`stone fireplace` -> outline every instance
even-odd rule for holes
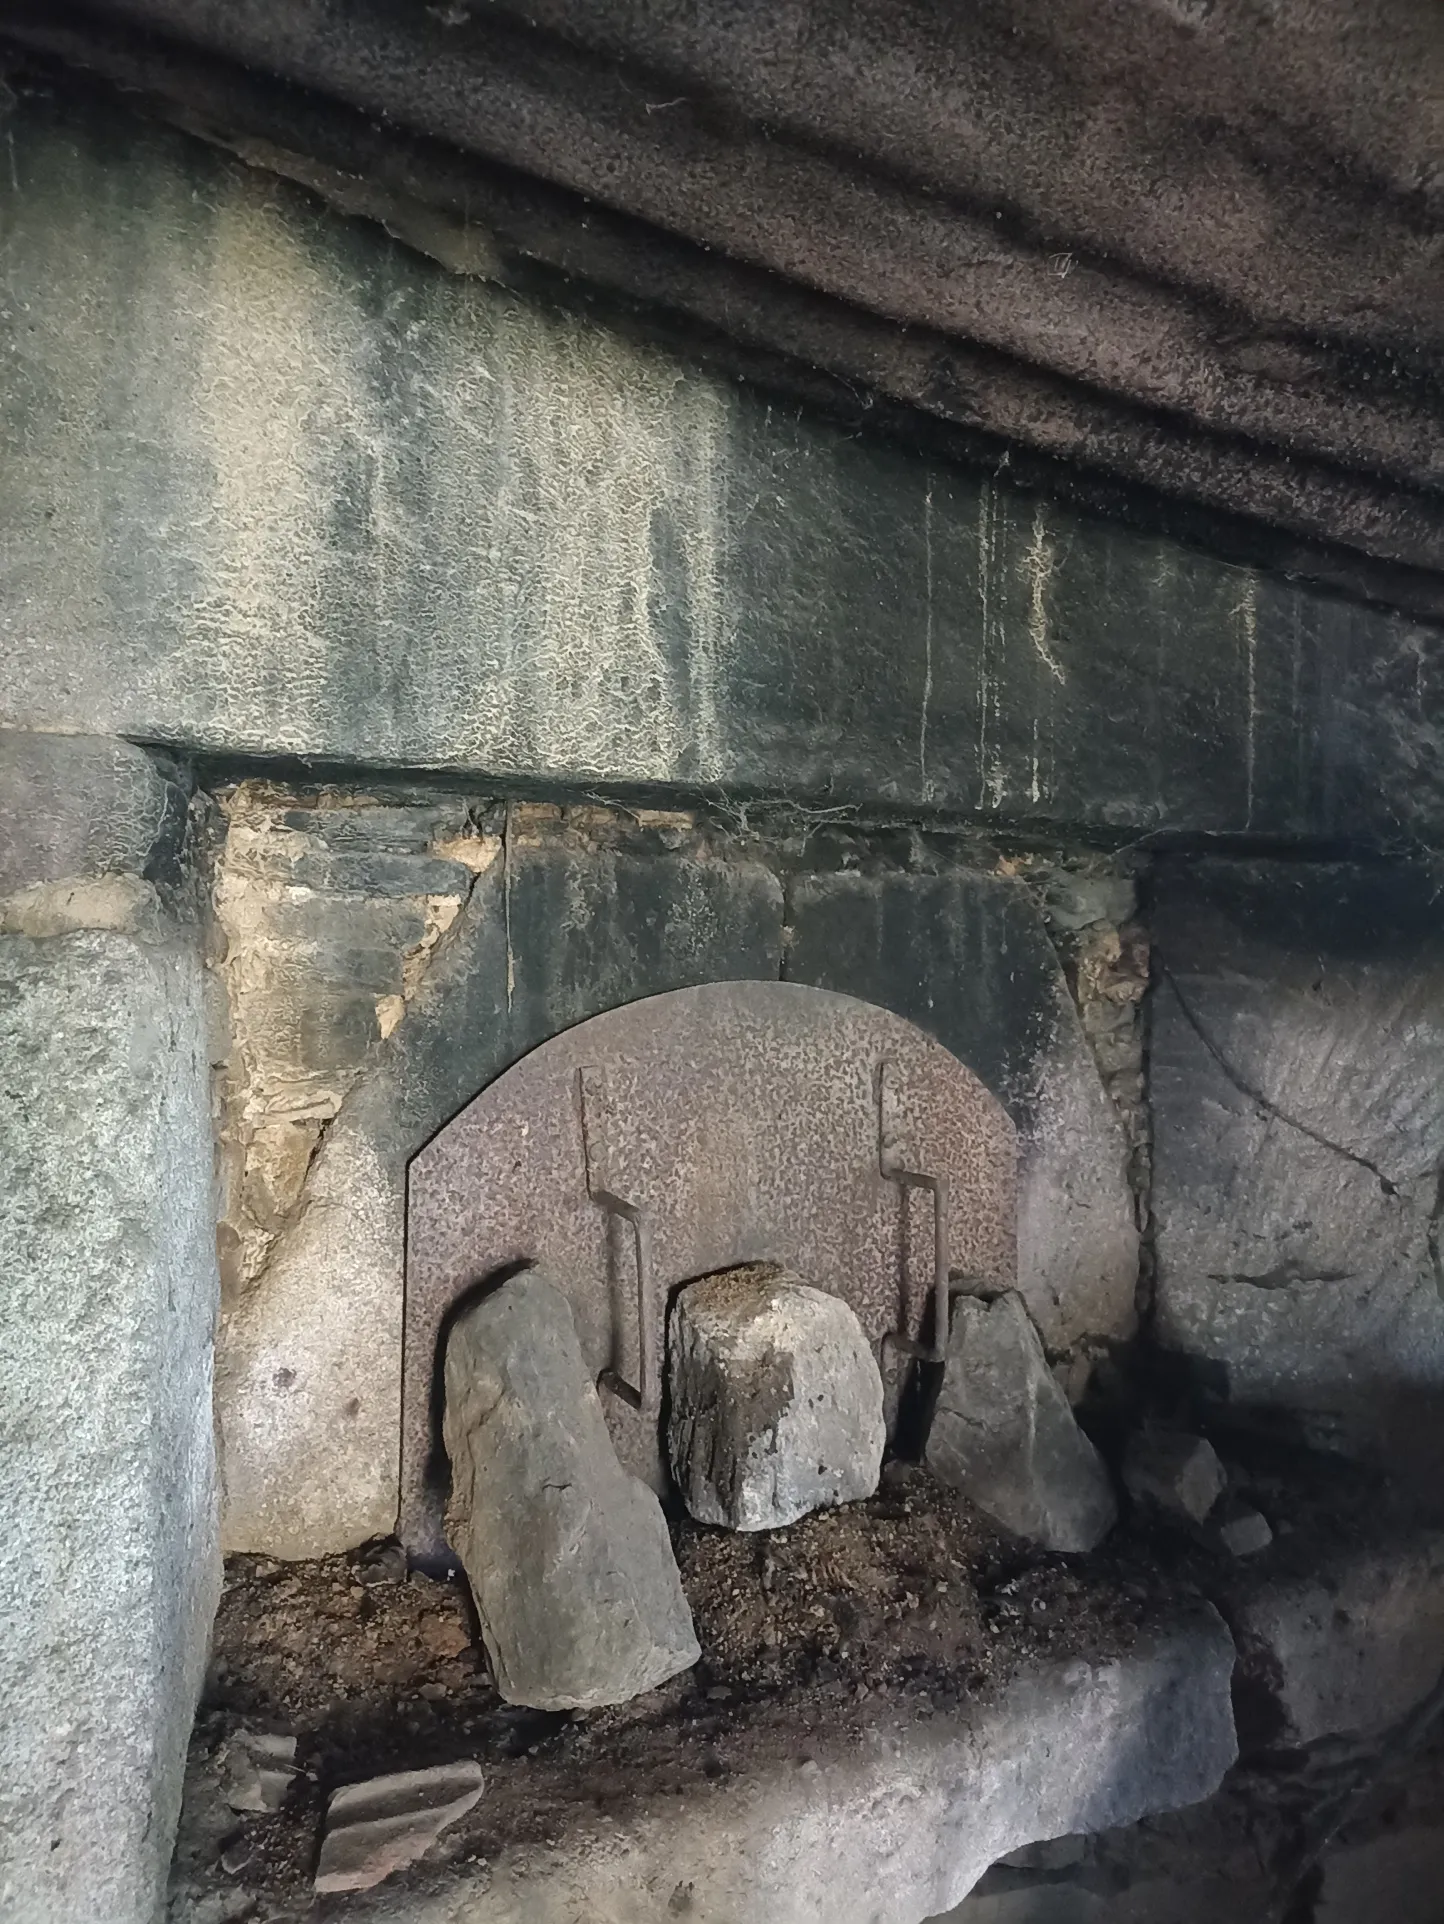
[[[11,1557],[0,1587],[0,1912],[22,1924],[302,1918],[735,1924],[1041,1924],[1057,1918],[1187,1924],[1273,1905],[1289,1922],[1435,1916],[1441,1770],[1444,987],[1438,906],[1436,628],[1381,604],[1016,485],[1014,478],[741,382],[576,291],[502,285],[477,257],[398,242],[319,177],[305,190],[197,136],[27,73],[6,118],[5,670],[0,692],[0,1127],[9,1303],[1,1395]],[[657,1659],[604,1686],[524,1672],[530,1523],[576,1470],[605,1490],[564,1514],[595,1571],[649,1568]],[[486,1433],[496,1359],[537,1365],[525,1449]]]

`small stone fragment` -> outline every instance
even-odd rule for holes
[[[845,1301],[772,1266],[757,1264],[703,1278],[681,1292],[671,1314],[668,1343],[671,1413],[668,1435],[672,1472],[692,1516],[746,1532],[782,1527],[815,1510],[865,1498],[876,1492],[886,1434],[880,1369],[855,1314]]]
[[[356,1573],[361,1584],[370,1587],[404,1583],[408,1573],[406,1552],[397,1541],[384,1539],[365,1547],[356,1559]]]
[[[1116,1520],[1116,1505],[1107,1470],[1095,1447],[1078,1427],[1066,1397],[1053,1376],[1021,1296],[1011,1292],[986,1303],[976,1298],[960,1297],[954,1307],[944,1377],[926,1451],[927,1467],[942,1481],[958,1489],[1010,1531],[1049,1550],[1082,1552],[1097,1546]]]
[[[1122,1467],[1124,1485],[1137,1503],[1183,1521],[1202,1524],[1225,1488],[1225,1474],[1216,1453],[1206,1439],[1184,1432],[1145,1430],[1136,1433],[1127,1446]]]
[[[419,1858],[442,1833],[476,1804],[485,1784],[480,1766],[472,1760],[430,1769],[392,1774],[342,1788],[331,1797],[314,1887],[318,1894],[363,1891]]]
[[[227,1744],[222,1767],[222,1785],[225,1801],[232,1810],[243,1814],[279,1811],[297,1772],[295,1767],[296,1737],[277,1734],[240,1731]]]
[[[663,1515],[655,1494],[620,1466],[580,1348],[568,1299],[556,1285],[534,1269],[511,1279],[464,1311],[452,1328],[446,1351],[444,1435],[454,1478],[447,1531],[469,1578],[497,1690],[510,1702],[554,1710],[617,1705],[695,1664],[700,1654]]]
[[[1273,1540],[1273,1532],[1267,1520],[1256,1510],[1246,1508],[1220,1525],[1218,1534],[1221,1545],[1237,1558],[1255,1554],[1267,1548]]]

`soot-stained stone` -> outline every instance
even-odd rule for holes
[[[1078,1427],[1066,1397],[1053,1376],[1021,1297],[1011,1291],[989,1303],[963,1296],[955,1303],[944,1375],[926,1447],[927,1467],[1015,1534],[1051,1551],[1088,1551],[1101,1541],[1116,1520],[1116,1504],[1106,1468],[1095,1448]]]
[[[0,326],[7,667],[0,720],[168,742],[209,755],[272,755],[564,786],[699,790],[1116,830],[1384,837],[1437,826],[1443,812],[1433,766],[1438,654],[1424,628],[1114,524],[788,406],[572,311],[457,274],[200,143],[111,109],[27,95],[6,122],[17,164],[0,178],[12,301]]]
[[[1287,1422],[1311,1443],[1434,1476],[1444,1462],[1444,1320],[1434,1251],[1439,1169],[1444,1158],[1444,939],[1438,915],[1438,876],[1430,864],[1390,866],[1207,861],[1166,863],[1157,878],[1151,1063],[1159,1341],[1190,1360],[1199,1389],[1226,1402],[1235,1417]]]
[[[199,962],[186,948],[95,930],[39,940],[0,936],[0,1409],[4,1409],[0,1488],[6,1547],[0,1581],[0,1915],[18,1920],[89,1919],[148,1924],[160,1911],[184,1765],[219,1585],[211,1366],[217,1303],[209,1067]]]
[[[1226,1478],[1218,1456],[1206,1439],[1184,1433],[1144,1429],[1129,1440],[1122,1464],[1122,1475],[1127,1490],[1137,1503],[1185,1522],[1202,1523],[1222,1494]]]
[[[674,1478],[693,1517],[744,1531],[782,1527],[817,1509],[868,1497],[876,1490],[886,1434],[881,1371],[849,1304],[784,1271],[757,1265],[693,1282],[673,1302],[668,1330],[669,1448]]]
[[[506,852],[482,873],[394,1033],[382,1044],[317,1151],[306,1183],[306,1205],[273,1254],[262,1284],[235,1303],[216,1386],[227,1465],[226,1547],[296,1557],[332,1553],[396,1528],[406,1171],[410,1159],[467,1101],[529,1049],[576,1022],[636,998],[709,980],[777,976],[781,946],[782,890],[772,871],[750,860],[705,859],[652,842],[635,852],[589,847],[562,834],[532,837],[514,821]]]
[[[1019,879],[956,870],[940,875],[842,873],[800,877],[789,890],[786,978],[883,1004],[930,1032],[981,1078],[1009,1111],[1020,1134],[1018,1287],[1051,1347],[1064,1349],[1084,1335],[1124,1336],[1134,1328],[1138,1240],[1119,1117],[1101,1081],[1036,900]]]
[[[527,1271],[465,1309],[453,1322],[446,1342],[444,1435],[453,1473],[446,1527],[469,1579],[496,1686],[506,1701],[551,1710],[615,1705],[648,1690],[696,1662],[700,1654],[660,1504],[652,1492],[618,1463],[594,1384],[584,1362],[566,1294],[538,1271]]]

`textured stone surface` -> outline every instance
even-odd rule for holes
[[[1086,1334],[1124,1336],[1134,1327],[1137,1244],[1123,1133],[1084,1036],[1038,906],[1021,881],[954,870],[941,875],[845,873],[797,878],[789,894],[788,978],[883,1003],[933,1034],[979,1076],[1007,1107],[1020,1134],[1018,1286],[1051,1347],[1063,1350]]]
[[[1224,1604],[1240,1648],[1240,1686],[1252,1696],[1247,1726],[1250,1746],[1307,1744],[1331,1735],[1381,1732],[1412,1709],[1444,1672],[1444,1532],[1422,1531],[1395,1535],[1339,1553],[1309,1575],[1284,1577],[1266,1571]]]
[[[535,1270],[503,1283],[455,1318],[446,1341],[444,1435],[453,1475],[447,1529],[469,1578],[496,1686],[506,1700],[547,1710],[622,1703],[696,1663],[699,1653],[661,1508],[651,1490],[620,1468],[563,1291]]]
[[[1444,1881],[1444,1835],[1436,1820],[1335,1850],[1325,1861],[1322,1886],[1314,1914],[1315,1924],[1410,1924],[1437,1924]]]
[[[581,318],[442,271],[377,232],[192,142],[98,110],[72,121],[61,103],[25,98],[8,118],[3,195],[11,301],[0,337],[6,581],[1,719],[240,752],[468,771],[574,785],[656,783],[1152,832],[1167,827],[1291,834],[1422,832],[1444,812],[1427,770],[1435,674],[1427,631],[1147,536],[1083,519],[997,482],[804,416]]]
[[[259,1813],[280,1809],[297,1775],[295,1760],[297,1741],[295,1736],[240,1730],[226,1744],[221,1758],[223,1794],[228,1808],[238,1813]]]
[[[744,1531],[783,1527],[813,1510],[865,1498],[876,1491],[886,1433],[880,1371],[856,1316],[847,1303],[784,1272],[759,1266],[700,1280],[681,1291],[672,1305],[668,1329],[669,1452],[674,1478],[693,1517]]]
[[[1085,1551],[1094,1547],[1113,1525],[1117,1510],[1107,1470],[1093,1445],[1079,1429],[1065,1395],[1053,1377],[1021,1297],[1011,1292],[987,1304],[968,1296],[955,1299],[946,1366],[926,1449],[927,1467],[1016,1534],[1053,1551]]]
[[[438,1924],[473,1911],[491,1924],[573,1924],[579,1918],[671,1924],[680,1916],[709,1924],[913,1924],[958,1903],[992,1862],[1031,1840],[1131,1822],[1145,1814],[1195,1802],[1212,1791],[1236,1754],[1230,1700],[1233,1645],[1215,1612],[1200,1606],[1109,1663],[1056,1665],[1017,1678],[995,1697],[922,1719],[881,1709],[860,1731],[813,1728],[801,1758],[797,1744],[678,1796],[671,1789],[598,1814],[591,1797],[550,1815],[554,1845],[493,1851],[483,1885],[462,1866],[401,1892],[382,1888],[355,1912],[369,1924]]]
[[[1444,937],[1440,931],[1437,873],[1427,864],[1388,868],[1212,862],[1168,865],[1159,879],[1154,933],[1160,980],[1151,1020],[1159,1341],[1193,1359],[1199,1384],[1242,1415],[1285,1416],[1310,1442],[1435,1474],[1444,1463],[1444,1316],[1437,1257],[1438,1171],[1444,1158]]]
[[[266,1055],[252,1051],[231,1112],[243,1114],[257,1096],[274,1096],[281,1128],[320,1094],[348,1090],[327,1130],[307,1124],[315,1159],[301,1155],[301,1185],[281,1222],[269,1228],[252,1208],[227,1212],[265,1258],[253,1287],[229,1289],[216,1380],[226,1475],[226,1548],[297,1557],[335,1552],[396,1527],[406,1172],[409,1160],[484,1084],[549,1035],[609,1006],[703,980],[777,975],[782,923],[781,886],[754,861],[724,861],[697,847],[669,848],[676,830],[648,830],[623,849],[564,833],[553,812],[516,810],[508,821],[506,858],[476,865],[474,885],[415,977],[395,1028],[383,1039],[376,1016],[377,995],[404,989],[405,959],[378,941],[400,903],[420,932],[426,918],[409,885],[387,898],[347,897],[335,922],[324,903],[304,902],[283,927],[265,904],[259,953],[231,944]],[[228,1189],[234,1199],[247,1181],[244,1162]],[[424,845],[410,859],[431,862]]]
[[[179,1801],[183,1762],[217,1589],[210,1347],[216,1299],[208,1066],[201,1022],[199,968],[187,955],[97,931],[40,940],[0,937],[0,1467],[6,1553],[0,1565],[0,1913],[17,1924],[150,1924],[160,1897]]]
[[[1106,1924],[1112,1913],[1107,1899],[1102,1894],[1068,1882],[1053,1884],[1041,1884],[1009,1890],[990,1890],[972,1895],[934,1924]]]
[[[1031,450],[1087,460],[1105,500],[1124,476],[1354,548],[1437,564],[1438,405],[1408,377],[1437,353],[1440,275],[1410,190],[1432,178],[1442,66],[1431,17],[1407,0],[1339,0],[1266,14],[1233,4],[1199,22],[1135,1],[1100,19],[1085,0],[1054,7],[1025,35],[1001,2],[922,18],[878,0],[855,0],[819,44],[803,5],[736,7],[726,18],[569,0],[468,23],[373,3],[338,18],[323,0],[261,0],[239,12],[187,0],[126,0],[124,18],[312,89],[322,100],[203,70],[208,124],[261,137],[264,159],[309,177],[297,150],[345,171],[326,186],[342,207],[373,206],[436,252],[482,271],[524,272],[529,257],[701,316],[710,330],[861,386],[847,412],[867,419],[880,390],[963,427],[962,446],[984,458],[1006,437],[1009,469],[1029,468]],[[184,58],[131,52],[129,58],[185,101]],[[43,46],[47,8],[12,7]],[[99,58],[129,81],[136,71],[111,40]],[[78,55],[62,21],[56,37],[86,67],[96,58],[82,30]],[[648,92],[660,74],[679,90],[664,112]]]
[[[185,801],[177,785],[163,775],[152,757],[129,743],[101,737],[43,734],[0,728],[0,899],[51,883],[92,881],[112,875],[141,876],[153,865],[164,869],[174,864],[185,816]]]
[[[365,1891],[420,1857],[441,1834],[477,1804],[485,1785],[480,1765],[465,1761],[415,1771],[395,1773],[343,1787],[331,1796],[314,1884],[320,1895]]]
[[[1257,1555],[1269,1547],[1273,1540],[1273,1531],[1266,1518],[1257,1510],[1245,1509],[1218,1524],[1218,1536],[1223,1548],[1236,1558]]]
[[[1185,1522],[1202,1523],[1224,1490],[1225,1475],[1216,1453],[1206,1439],[1180,1432],[1144,1430],[1130,1438],[1121,1466],[1125,1486],[1136,1502]]]

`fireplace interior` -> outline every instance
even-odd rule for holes
[[[969,374],[935,330],[888,321],[889,360],[815,288],[745,260],[707,328],[694,311],[722,260],[670,230],[662,253],[591,197],[570,227],[526,171],[491,171],[382,108],[228,65],[223,39],[268,11],[175,7],[10,8],[1,26],[0,955],[0,1466],[9,1553],[0,1574],[0,1914],[7,1924],[925,1924],[1439,1924],[1444,1903],[1444,1018],[1437,576],[1412,547],[1405,438],[1368,468],[1386,514],[1311,413],[1288,412],[1292,490],[1234,425],[1178,455],[1184,400],[1114,396],[1116,434],[1026,400],[991,428],[999,349]],[[1187,393],[1322,410],[1334,379],[1283,338],[1221,338],[1232,295],[1170,339],[1227,359]],[[349,9],[452,49],[552,32],[501,8]],[[1100,299],[1098,256],[1060,241],[1035,263],[1046,302]],[[655,142],[675,127],[664,62],[616,110]],[[1237,9],[1132,9],[1198,47]],[[830,166],[861,134],[797,148],[770,118],[765,155]],[[382,90],[433,68],[375,51],[357,69]],[[713,94],[687,123],[700,142],[742,125]],[[1166,467],[1167,502],[1112,469],[1125,457]],[[941,189],[887,235],[962,216]],[[853,355],[910,393],[860,400]],[[205,14],[206,48],[138,33]],[[1351,387],[1350,434],[1388,386],[1380,372]],[[1034,243],[988,201],[987,248]],[[1057,352],[1088,329],[1046,307]],[[1068,404],[1105,405],[1095,366]]]

